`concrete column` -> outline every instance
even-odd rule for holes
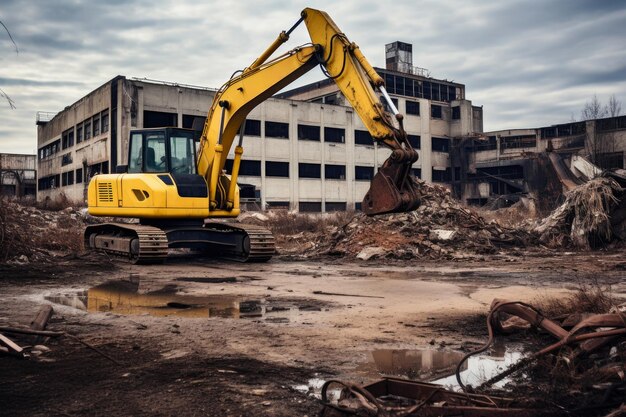
[[[326,191],[325,168],[325,160],[326,148],[324,130],[324,106],[320,106],[321,109],[320,114],[320,143],[321,155],[320,165],[321,197],[321,212],[326,212]]]
[[[297,119],[295,116],[297,109],[297,104],[291,103],[289,110],[289,134],[290,156],[289,160],[290,168],[290,209],[299,211],[299,187],[298,164],[299,157],[298,148],[297,125]]]
[[[422,179],[427,182],[432,182],[432,138],[430,129],[431,117],[431,102],[428,100],[420,100],[420,118],[422,135],[421,136],[421,151],[419,155],[421,160],[421,167]]]
[[[177,88],[178,95],[177,114],[177,127],[183,127],[183,113],[182,102],[183,90],[179,88]]]
[[[345,162],[346,170],[346,178],[345,178],[347,185],[346,196],[347,200],[346,209],[355,209],[356,194],[355,179],[355,150],[354,127],[354,113],[352,109],[346,109],[345,114],[345,118],[346,122],[345,127],[345,137],[344,139],[346,151],[346,158]]]
[[[261,187],[261,207],[264,209],[266,206],[266,200],[267,202],[266,193],[267,188],[266,181],[266,170],[265,166],[266,160],[266,149],[265,130],[266,108],[266,104],[264,101],[260,106],[260,113],[261,135],[260,139],[261,141]]]

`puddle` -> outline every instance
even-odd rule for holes
[[[457,364],[463,356],[463,353],[452,351],[440,351],[431,349],[415,350],[378,349],[369,353],[367,362],[357,367],[356,371],[362,375],[373,380],[378,379],[382,376],[390,376],[404,378],[414,380],[427,380],[452,374]]]
[[[174,316],[192,318],[206,318],[210,317],[231,318],[264,318],[267,322],[278,323],[288,323],[300,315],[301,308],[297,303],[275,300],[269,301],[263,298],[255,299],[240,296],[218,295],[193,296],[180,293],[177,286],[171,285],[156,289],[142,286],[140,280],[132,278],[128,281],[112,281],[91,288],[85,291],[70,293],[49,295],[44,297],[48,301],[93,313],[109,312],[124,315],[138,315],[147,314],[155,316]],[[307,310],[311,302],[306,301],[302,307]]]
[[[237,277],[220,277],[214,278],[216,277],[181,277],[173,279],[176,281],[186,282],[209,283],[233,283],[238,282]]]
[[[464,356],[463,352],[430,349],[416,350],[403,350],[381,349],[369,353],[367,362],[357,367],[356,372],[371,380],[376,380],[385,376],[405,378],[412,380],[427,381],[445,386],[451,389],[459,389],[456,379],[455,370],[458,363]],[[521,352],[515,347],[500,345],[496,345],[486,354],[471,357],[465,361],[461,370],[461,377],[464,384],[476,386],[499,374],[522,358]],[[505,379],[494,386],[500,387],[509,382]]]
[[[523,355],[519,348],[515,346],[509,346],[506,348],[503,346],[497,346],[487,355],[477,355],[469,358],[464,365],[464,369],[460,374],[463,384],[476,387],[501,373],[522,359]],[[433,383],[440,384],[448,388],[456,391],[460,391],[460,387],[457,382],[456,376],[453,374],[449,376],[431,381]],[[500,388],[510,382],[510,378],[506,378],[492,385],[493,387]]]
[[[299,392],[318,399],[321,399],[321,392],[322,388],[326,381],[322,379],[318,378],[311,378],[304,384],[292,386],[293,389]],[[339,400],[342,389],[340,388],[334,388],[335,385],[329,387],[327,394],[328,398],[332,401],[335,402]]]

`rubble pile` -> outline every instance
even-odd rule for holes
[[[389,214],[371,217],[358,213],[342,228],[335,228],[329,240],[327,236],[322,237],[318,243],[320,254],[355,256],[365,260],[376,257],[404,259],[418,258],[435,259],[456,259],[474,255],[495,253],[501,248],[524,247],[537,243],[533,234],[522,229],[504,227],[494,221],[488,222],[482,217],[452,198],[447,188],[434,184],[428,184],[421,182],[422,198],[420,207],[413,212]]]
[[[0,264],[27,264],[31,262],[42,262],[52,259],[52,251],[73,252],[81,251],[83,244],[83,213],[71,207],[58,211],[41,210],[33,205],[23,205],[16,201],[8,199],[0,199]]]
[[[616,173],[607,172],[604,176],[593,179],[579,186],[567,193],[564,203],[543,220],[534,228],[534,232],[538,234],[542,243],[552,247],[564,247],[571,246],[581,249],[587,249],[603,247],[615,240],[626,240],[626,194],[624,190],[626,186],[626,178]]]

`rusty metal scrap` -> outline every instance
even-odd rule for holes
[[[350,415],[374,417],[428,417],[451,416],[476,417],[528,417],[565,415],[563,411],[542,404],[528,405],[517,399],[475,394],[458,393],[445,389],[440,385],[394,378],[386,378],[364,387],[335,380],[327,381],[322,388],[322,401],[325,407],[320,415],[324,417],[341,417]],[[341,396],[335,404],[329,400],[329,387],[342,386]]]
[[[626,335],[626,318],[621,313],[601,314],[591,315],[583,319],[582,315],[578,315],[576,322],[569,317],[562,322],[569,322],[571,329],[567,330],[560,324],[543,316],[535,307],[523,302],[494,299],[487,318],[488,340],[484,346],[468,354],[459,362],[456,372],[457,381],[464,391],[468,390],[460,378],[460,371],[464,362],[470,357],[485,351],[490,347],[494,340],[495,333],[508,333],[529,327],[510,318],[518,318],[530,325],[543,329],[556,338],[557,342],[553,343],[525,358],[520,362],[482,384],[481,388],[499,381],[521,368],[529,365],[541,356],[554,352],[567,345],[573,345],[578,348],[578,353],[574,357],[583,353],[587,354],[596,350],[620,336]]]

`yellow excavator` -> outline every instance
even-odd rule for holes
[[[276,40],[249,66],[226,82],[216,94],[205,123],[196,156],[196,144],[192,130],[171,127],[130,131],[128,163],[119,173],[95,176],[88,186],[88,210],[91,215],[138,218],[140,223],[109,223],[87,226],[85,233],[86,247],[124,256],[136,263],[156,263],[165,260],[169,248],[185,248],[201,251],[209,255],[246,261],[267,261],[275,252],[273,234],[261,227],[232,222],[208,221],[212,218],[236,218],[240,212],[237,180],[243,149],[243,129],[246,117],[253,108],[319,64],[324,73],[333,79],[359,116],[375,141],[391,149],[392,153],[374,177],[362,204],[363,211],[369,215],[413,210],[418,207],[420,195],[418,184],[410,170],[418,155],[408,142],[400,114],[385,90],[383,80],[368,62],[356,44],[349,41],[325,12],[308,8],[302,11],[300,19],[287,31],[281,32]],[[268,60],[302,21],[306,24],[312,43],[301,46],[273,59]],[[224,171],[227,155],[238,136],[230,175]],[[386,111],[375,90],[380,92],[394,115]]]

